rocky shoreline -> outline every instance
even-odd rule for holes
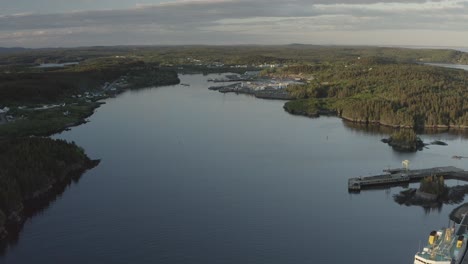
[[[336,110],[330,110],[325,107],[321,107],[313,111],[308,111],[307,107],[289,107],[288,105],[296,101],[302,101],[300,100],[291,100],[292,101],[286,103],[283,107],[285,111],[293,115],[297,115],[314,118],[319,117],[322,115],[335,116],[341,119],[350,123],[379,126],[391,128],[396,129],[400,128],[405,129],[413,129],[416,127],[412,125],[396,124],[387,123],[379,120],[373,120],[357,118],[351,117],[340,112]],[[430,130],[430,129],[446,131],[447,130],[467,130],[468,126],[458,125],[426,125],[422,128]]]
[[[428,144],[426,144],[419,138],[413,141],[409,142],[405,142],[397,140],[394,140],[391,136],[390,138],[381,140],[382,142],[387,144],[395,150],[403,152],[413,152],[422,150]]]
[[[291,109],[285,105],[284,110],[293,115],[297,115],[301,116],[317,118],[323,115],[330,116],[335,116],[343,120],[351,123],[367,125],[372,125],[388,127],[393,128],[414,128],[411,126],[389,124],[376,120],[368,120],[352,118],[347,116],[341,115],[335,110],[323,109],[319,109],[313,112],[309,112],[304,110],[299,110]]]
[[[348,117],[340,114],[336,111],[330,110],[321,110],[328,114],[323,115],[332,115],[331,112],[335,116],[341,118],[341,119],[351,123],[380,126],[392,128],[396,129],[400,128],[409,129],[414,129],[415,127],[411,125],[393,124],[386,123],[378,120],[367,120]],[[426,129],[449,130],[468,130],[468,126],[458,125],[426,125],[422,128]],[[318,117],[320,116],[319,112],[317,115],[308,113],[305,111],[288,111],[287,108],[283,108],[289,113],[295,115],[300,115],[308,117]]]

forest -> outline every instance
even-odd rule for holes
[[[287,90],[298,100],[286,103],[285,109],[294,114],[312,115],[320,110],[333,110],[341,117],[351,121],[365,123],[373,123],[390,126],[420,129],[427,128],[463,128],[468,127],[468,88],[468,72],[463,70],[451,69],[412,63],[401,63],[387,59],[375,58],[363,58],[341,63],[293,66],[278,70],[271,70],[264,74],[281,77],[290,76],[300,77],[307,80],[307,84],[290,86]]]
[[[141,87],[153,85],[162,85],[178,83],[179,82],[176,71],[162,69],[156,64],[146,63],[139,60],[125,59],[97,58],[87,60],[77,65],[63,68],[36,68],[20,66],[3,66],[3,73],[0,66],[0,104],[39,103],[52,103],[74,94],[97,90],[106,82],[111,82],[122,76],[129,76],[129,81],[133,87]]]
[[[26,50],[0,55],[0,104],[12,104],[46,102],[56,101],[81,91],[92,89],[126,74],[135,87],[156,84],[161,85],[179,83],[175,71],[203,73],[255,68],[264,65],[274,64],[280,67],[264,71],[265,75],[280,77],[294,77],[306,80],[307,84],[290,87],[289,91],[297,100],[286,104],[284,108],[291,113],[315,116],[320,112],[336,113],[343,118],[356,122],[381,124],[390,126],[422,129],[426,127],[452,127],[463,128],[468,126],[468,117],[465,100],[467,75],[464,71],[421,65],[430,62],[468,64],[468,54],[456,50],[440,49],[419,49],[384,47],[330,46],[292,44],[280,46],[130,46]],[[40,69],[31,67],[43,63],[80,62],[76,66],[66,68]],[[229,68],[240,65],[248,68]]]
[[[23,211],[28,201],[39,198],[52,192],[57,184],[69,182],[72,178],[97,165],[98,161],[92,161],[85,154],[83,149],[77,146],[74,142],[70,143],[62,140],[55,140],[48,138],[33,137],[29,138],[19,138],[0,141],[0,188],[0,238],[5,232],[5,226],[7,223],[12,224],[19,224],[24,220]]]
[[[298,99],[283,106],[289,113],[316,116],[320,113],[336,113],[343,118],[356,122],[381,124],[389,126],[421,129],[426,128],[468,128],[468,119],[465,90],[467,78],[467,72],[424,65],[423,63],[435,62],[468,64],[468,53],[446,49],[418,49],[387,47],[325,46],[293,44],[278,46],[195,46],[128,46],[22,50],[0,54],[0,105],[17,105],[28,103],[56,102],[77,93],[97,89],[106,82],[110,82],[121,76],[126,76],[132,87],[174,84],[179,82],[176,72],[207,72],[234,71],[259,68],[263,65],[279,65],[262,73],[267,76],[301,78],[308,84],[289,87],[289,93]],[[60,63],[65,62],[80,62],[71,67],[46,69],[34,67],[42,63]]]

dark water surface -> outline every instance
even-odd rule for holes
[[[347,178],[376,173],[389,166],[399,168],[402,160],[409,159],[413,168],[454,165],[468,170],[467,160],[452,160],[453,155],[468,156],[468,141],[461,136],[444,134],[422,136],[426,141],[444,139],[450,146],[433,146],[421,152],[409,154],[398,153],[379,141],[384,135],[354,128],[333,117],[314,119],[291,116],[282,110],[283,102],[257,99],[247,96],[208,91],[206,79],[214,76],[186,75],[181,77],[183,83],[190,83],[191,87],[173,86],[130,91],[109,100],[90,118],[90,122],[55,137],[74,141],[84,148],[91,158],[103,159],[99,166],[86,174],[47,209],[27,222],[16,245],[12,245],[0,259],[0,263],[169,263],[173,264],[204,263],[412,263],[420,242],[424,244],[430,231],[448,225],[448,214],[456,205],[445,206],[440,210],[425,212],[422,208],[401,206],[394,202],[392,196],[403,188],[396,188],[351,194],[347,190]]]

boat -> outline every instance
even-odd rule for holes
[[[463,218],[460,224],[458,224],[456,228],[454,227],[447,228],[436,231],[432,231],[429,236],[428,244],[422,251],[415,254],[414,260],[414,264],[456,264],[461,263],[464,259],[467,247],[468,235],[467,227],[468,225],[468,214],[463,217]]]
[[[182,83],[180,85],[185,86],[189,86],[191,85],[186,83]]]

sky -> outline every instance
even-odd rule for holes
[[[175,45],[198,44],[228,45],[247,44],[284,44],[297,43],[327,45],[388,45],[443,46],[464,47],[468,46],[468,0],[272,0],[144,0],[138,1],[122,0],[0,0],[0,47],[25,47],[29,48],[52,47],[66,47],[108,45]]]

